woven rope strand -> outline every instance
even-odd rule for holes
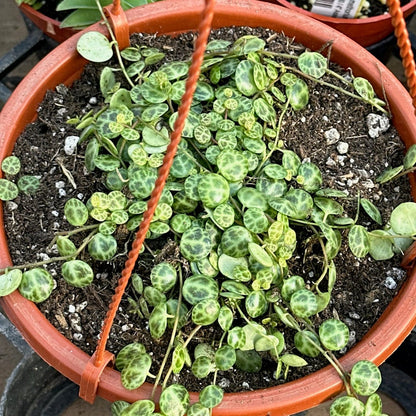
[[[391,17],[392,24],[394,28],[394,32],[397,39],[397,44],[400,50],[400,55],[402,59],[402,63],[404,68],[404,72],[406,77],[410,95],[412,99],[413,106],[416,108],[416,73],[414,57],[406,25],[400,5],[400,0],[387,0],[387,3]]]
[[[201,67],[213,17],[215,0],[206,0],[200,24],[198,30],[199,34],[197,38],[186,85],[185,92],[182,98],[181,104],[178,110],[178,117],[175,123],[174,130],[171,135],[171,140],[166,153],[161,167],[145,213],[133,243],[113,297],[106,315],[96,351],[95,365],[100,365],[103,359],[106,345],[117,310],[138,257],[155,210],[165,184],[179,144],[181,136],[192,102]]]

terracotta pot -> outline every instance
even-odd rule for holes
[[[331,56],[334,61],[345,67],[351,67],[356,76],[364,76],[374,85],[377,93],[382,96],[384,91],[390,104],[394,123],[406,145],[416,144],[416,125],[410,98],[398,80],[367,51],[342,34],[319,22],[287,9],[269,3],[250,0],[217,0],[213,27],[232,26],[259,26],[281,31],[312,49],[318,49],[328,40],[334,40]],[[33,69],[19,85],[0,114],[0,160],[11,153],[16,139],[27,124],[36,117],[36,110],[46,91],[61,83],[69,84],[78,77],[86,62],[74,51],[79,33],[56,48]],[[312,407],[328,399],[342,389],[342,383],[333,368],[329,366],[299,380],[276,387],[246,393],[226,394],[224,400],[214,411],[214,415],[241,416],[289,415]],[[79,385],[82,373],[90,357],[72,344],[47,321],[35,305],[22,297],[17,291],[1,300],[1,304],[8,316],[39,355],[64,375]],[[397,348],[416,324],[416,270],[412,269],[400,292],[367,335],[340,360],[348,371],[356,361],[366,358],[379,365]],[[168,33],[195,30],[199,21],[203,4],[201,0],[171,0],[141,7],[127,12],[131,32]],[[111,401],[122,399],[130,401],[149,397],[152,385],[147,384],[135,391],[127,391],[121,386],[119,372],[106,367],[99,383],[98,394]],[[0,268],[11,264],[4,229],[0,226]],[[96,24],[89,29],[104,31],[103,26]],[[197,394],[191,394],[192,400],[196,400]]]
[[[78,31],[71,28],[60,28],[60,22],[47,16],[36,10],[32,7],[26,4],[22,3],[19,7],[22,13],[30,19],[41,31],[54,40],[59,43],[61,43]]]
[[[393,32],[393,27],[391,23],[391,18],[389,14],[385,14],[368,18],[358,19],[335,18],[314,13],[305,10],[292,4],[290,1],[284,0],[266,0],[278,4],[320,21],[338,30],[358,43],[365,47],[376,44],[385,38]],[[416,0],[410,0],[406,5],[402,7],[403,14],[405,18],[409,17],[416,9]]]

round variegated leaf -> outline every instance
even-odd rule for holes
[[[328,319],[321,324],[319,328],[319,337],[321,342],[324,346],[326,348],[333,351],[339,351],[347,345],[349,338],[349,330],[347,326],[342,322],[336,319]]]
[[[19,287],[19,291],[22,296],[29,300],[33,302],[38,303],[45,301],[50,295],[54,287],[54,283],[51,274],[43,268],[34,268],[23,273],[21,281]]]
[[[162,337],[166,330],[167,326],[167,309],[166,302],[162,302],[156,305],[151,314],[149,318],[149,329],[151,334],[153,338],[158,339]]]
[[[15,199],[18,195],[19,191],[18,187],[12,182],[6,179],[4,179],[0,178],[0,200],[7,201]]]
[[[95,260],[106,261],[110,260],[117,252],[117,240],[111,235],[104,235],[98,232],[89,243],[88,246],[88,252]]]
[[[133,390],[141,386],[145,381],[151,366],[152,361],[150,355],[143,353],[132,359],[125,365],[121,372],[121,380],[123,387],[129,390]]]
[[[373,394],[377,391],[380,386],[382,380],[381,373],[377,366],[370,361],[366,360],[362,360],[355,363],[352,369],[350,377],[351,385],[355,392],[359,395],[365,396],[369,396]]]
[[[224,231],[221,241],[221,245],[223,252],[229,256],[234,257],[242,257],[247,255],[249,251],[248,245],[252,242],[252,238],[249,232],[245,227],[239,226],[232,226]]]
[[[92,282],[94,277],[94,273],[92,269],[89,264],[83,261],[79,260],[72,260],[65,262],[62,266],[62,275],[66,282],[76,287],[86,287]]]
[[[309,92],[307,84],[301,79],[297,79],[294,84],[286,87],[286,95],[292,108],[296,111],[298,111],[306,107],[309,101]]]
[[[88,210],[84,203],[78,199],[72,198],[65,203],[64,212],[66,218],[69,223],[74,226],[83,226],[88,219],[89,215]]]
[[[208,233],[204,230],[198,227],[194,227],[187,230],[183,233],[180,244],[180,249],[183,256],[190,261],[197,261],[209,255],[211,250],[212,246],[211,240]]]
[[[306,51],[300,55],[298,59],[298,67],[302,72],[315,78],[321,78],[325,73],[328,65],[327,60],[324,56],[317,52]]]
[[[255,188],[243,187],[238,191],[237,196],[242,205],[247,208],[257,208],[265,212],[268,208],[267,200],[263,193]]]
[[[373,99],[375,95],[374,90],[372,86],[369,81],[364,78],[360,77],[355,77],[353,81],[354,88],[357,93],[362,97],[367,100],[371,100]]]
[[[155,405],[153,401],[149,400],[138,400],[123,410],[120,416],[133,416],[137,415],[144,416],[149,416],[154,415]],[[112,415],[115,416],[117,415]]]
[[[251,96],[256,93],[258,89],[254,80],[254,63],[248,60],[242,60],[237,66],[235,73],[235,79],[236,85],[238,89],[242,94],[247,96]]]
[[[255,111],[258,117],[262,120],[272,125],[273,126],[275,126],[277,117],[276,112],[273,107],[269,104],[268,104],[264,98],[258,98],[254,101],[253,106]]]
[[[224,393],[223,391],[219,386],[215,385],[210,385],[203,388],[200,393],[199,398],[200,403],[204,406],[211,409],[212,408],[218,406],[221,402],[223,398]]]
[[[308,330],[304,330],[296,333],[294,339],[295,347],[303,354],[310,357],[317,357],[321,352],[319,348],[320,344],[319,338],[312,332]]]
[[[225,203],[219,205],[214,209],[213,214],[213,218],[218,226],[222,228],[223,229],[227,228],[233,225],[235,217],[235,213],[234,210],[231,205],[229,205]]]
[[[14,269],[16,270],[11,270],[7,272],[0,276],[0,297],[2,296],[6,296],[15,291],[19,286],[22,280],[22,271],[18,269]]]
[[[348,236],[348,240],[349,246],[353,254],[357,257],[364,257],[368,253],[369,249],[369,239],[367,230],[363,226],[359,225],[354,225],[350,230]]]
[[[219,291],[217,282],[212,278],[207,276],[201,275],[193,275],[185,280],[183,286],[183,295],[186,300],[192,305],[194,305],[202,300],[211,298],[215,300],[218,296]]]
[[[213,208],[228,201],[230,190],[228,183],[224,177],[218,174],[211,173],[202,176],[199,181],[197,187],[199,196],[204,206],[208,208]]]
[[[318,309],[318,304],[317,299],[315,294],[309,290],[305,289],[300,289],[293,293],[290,299],[290,307],[293,313],[297,316],[301,318],[307,318],[312,315],[316,314]]]
[[[216,161],[220,173],[228,180],[232,182],[236,182],[244,179],[248,173],[249,165],[247,159],[241,151],[231,150],[223,150],[218,156]]]
[[[163,390],[160,396],[159,403],[160,409],[163,414],[167,416],[184,416],[188,408],[190,403],[190,399],[189,394],[185,387],[181,385],[177,384],[172,384]]]
[[[144,345],[138,342],[134,342],[123,347],[117,355],[115,362],[116,368],[120,371],[132,360],[143,354],[147,353],[146,352]]]
[[[5,173],[12,176],[16,175],[20,171],[21,167],[21,163],[19,159],[15,156],[9,156],[4,159],[1,163],[1,168],[3,171]]]
[[[256,318],[263,315],[267,311],[268,303],[263,292],[261,291],[253,291],[246,297],[245,301],[245,305],[248,315],[253,318]]]
[[[192,321],[196,324],[205,326],[210,325],[215,322],[218,317],[220,310],[220,305],[216,299],[209,298],[202,300],[195,304],[192,310]]]
[[[344,396],[336,399],[332,404],[330,408],[330,416],[363,416],[365,411],[364,404],[360,401],[354,397],[350,396]]]
[[[167,292],[174,286],[177,280],[177,273],[175,268],[170,264],[166,262],[162,262],[153,267],[150,275],[152,286],[157,289],[163,293]]]
[[[187,416],[209,416],[210,412],[209,409],[202,405],[201,403],[197,402],[190,406],[187,412]]]
[[[236,350],[236,367],[246,372],[251,373],[255,373],[259,372],[262,366],[262,360],[260,355],[254,350]]]

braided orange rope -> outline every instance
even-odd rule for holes
[[[406,25],[400,5],[400,0],[387,0],[387,3],[391,17],[393,28],[394,26],[394,32],[397,39],[397,43],[399,47],[405,74],[410,95],[412,99],[413,105],[416,109],[416,73],[414,57]]]
[[[136,262],[150,224],[152,218],[166,181],[178,147],[187,116],[189,112],[200,73],[200,69],[209,35],[214,12],[214,8],[215,0],[205,0],[205,6],[199,28],[199,34],[195,44],[195,48],[192,58],[192,62],[190,67],[184,95],[178,111],[178,115],[167,151],[157,179],[141,223],[131,250],[129,254],[110,305],[103,326],[101,334],[96,351],[94,365],[99,366],[103,362],[107,340],[117,311],[122,297]]]

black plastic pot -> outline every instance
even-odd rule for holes
[[[5,389],[0,399],[0,416],[58,416],[72,404],[78,397],[78,386],[73,383],[43,361],[27,344],[13,325],[0,313],[0,332],[9,340],[22,356],[22,358],[7,380]]]

